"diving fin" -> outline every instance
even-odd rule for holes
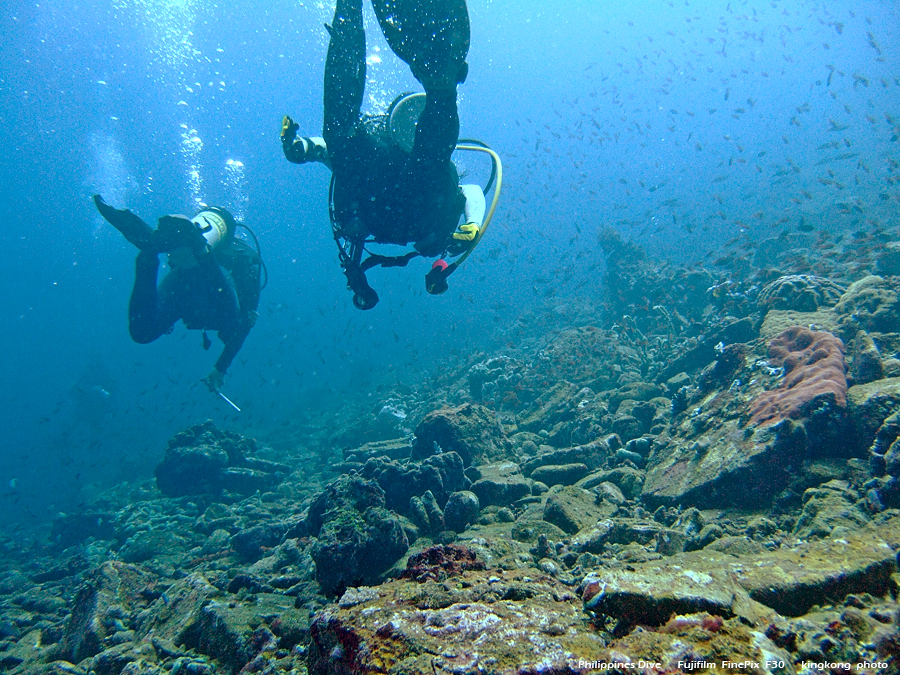
[[[389,45],[396,55],[410,66],[414,75],[428,91],[453,89],[466,78],[468,67],[465,61],[470,44],[470,24],[465,0],[373,0],[372,4],[380,26]]]
[[[141,250],[151,250],[151,236],[154,231],[152,227],[146,223],[137,215],[126,209],[118,209],[106,203],[100,195],[94,195],[93,200],[96,207],[101,216],[117,229],[131,243]]]

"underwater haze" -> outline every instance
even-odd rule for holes
[[[338,263],[327,211],[328,171],[319,165],[298,167],[285,161],[278,137],[282,115],[290,114],[306,136],[321,134],[323,70],[333,4],[318,1],[94,0],[11,1],[0,10],[0,153],[0,242],[2,385],[3,440],[0,446],[0,499],[6,523],[35,527],[121,481],[150,478],[172,434],[207,417],[226,428],[274,443],[282,430],[353,404],[375,404],[386,387],[424,386],[450,356],[492,350],[527,317],[600,304],[604,256],[597,234],[609,227],[661,259],[687,264],[787,232],[876,230],[896,215],[900,194],[900,6],[894,1],[782,0],[637,2],[469,0],[472,35],[468,79],[459,89],[461,136],[486,141],[504,160],[500,206],[483,241],[439,298],[424,292],[425,260],[369,274],[382,302],[371,313],[355,310]],[[200,383],[219,354],[182,326],[150,345],[133,344],[127,331],[127,305],[133,279],[135,249],[96,213],[90,198],[95,193],[153,223],[165,213],[194,213],[201,204],[221,204],[256,231],[271,281],[262,293],[259,319],[230,370],[223,391],[243,410],[239,414]],[[368,75],[365,110],[380,112],[398,93],[420,89],[405,65],[389,51],[367,5]],[[458,155],[460,165],[476,183],[488,179],[483,157]]]

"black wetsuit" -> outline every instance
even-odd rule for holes
[[[215,366],[222,374],[226,372],[255,322],[260,295],[260,261],[256,252],[240,240],[234,240],[211,253],[200,256],[198,265],[190,268],[172,268],[157,285],[159,254],[143,251],[137,255],[135,281],[129,305],[129,331],[134,341],[143,344],[151,342],[172,331],[175,323],[181,319],[188,329],[215,330],[225,346]]]
[[[426,93],[425,108],[418,120],[413,148],[409,153],[394,143],[388,130],[386,116],[363,116],[361,112],[366,72],[362,0],[338,0],[330,31],[331,35],[325,69],[323,134],[334,175],[335,218],[344,237],[360,242],[369,235],[378,243],[405,245],[413,242],[418,253],[428,256],[438,255],[446,248],[464,210],[465,200],[459,187],[459,176],[451,158],[459,137],[459,122],[455,89]],[[284,147],[286,158],[297,163],[304,161],[303,146],[298,141]]]

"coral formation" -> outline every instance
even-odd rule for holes
[[[841,407],[846,406],[847,384],[845,371],[843,342],[829,333],[813,331],[802,327],[792,327],[772,339],[769,344],[769,362],[771,367],[784,368],[784,378],[777,389],[761,394],[750,408],[750,423],[754,425],[771,425],[786,419],[800,419],[809,415],[815,407],[826,403]]]

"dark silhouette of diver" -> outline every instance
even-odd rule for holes
[[[288,115],[283,118],[281,138],[285,157],[293,163],[320,162],[332,170],[331,218],[342,266],[356,307],[370,310],[379,300],[365,278],[365,271],[374,266],[404,266],[415,256],[459,255],[476,243],[486,207],[480,186],[459,186],[459,176],[451,157],[458,141],[459,123],[456,88],[468,75],[466,60],[470,38],[468,13],[464,0],[371,0],[378,22],[393,52],[410,66],[426,93],[400,96],[385,115],[361,115],[366,72],[366,48],[362,9],[364,0],[339,0],[329,29],[330,39],[325,69],[323,138],[297,137],[298,126]],[[371,255],[363,261],[366,242],[414,246],[412,251],[402,256]],[[439,260],[426,277],[426,289],[435,295],[446,290],[446,261]]]
[[[207,207],[190,219],[177,215],[162,216],[155,229],[129,210],[115,208],[107,204],[99,194],[92,197],[100,214],[138,248],[135,279],[129,305],[129,332],[134,341],[141,344],[149,343],[172,331],[176,322],[181,319],[187,328],[203,330],[203,345],[206,350],[211,346],[206,330],[216,330],[225,347],[212,370],[204,381],[211,390],[218,393],[228,369],[258,317],[257,309],[260,297],[262,262],[258,252],[234,236],[236,221],[228,211],[219,207]],[[157,285],[160,253],[167,253],[170,270]]]

